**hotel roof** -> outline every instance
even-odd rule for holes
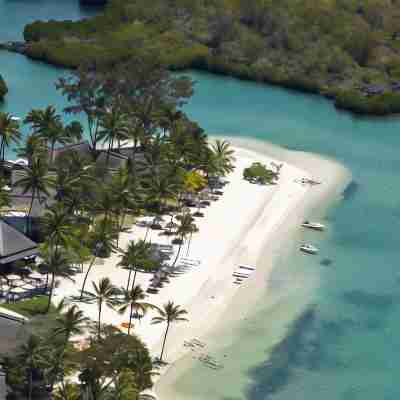
[[[25,257],[34,255],[38,254],[38,249],[37,244],[13,227],[2,220],[0,220],[0,265],[10,263],[21,259]]]

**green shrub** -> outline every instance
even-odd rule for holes
[[[279,176],[277,172],[269,169],[264,165],[258,162],[254,162],[250,167],[244,169],[243,174],[243,178],[248,181],[252,183],[265,184],[274,184],[276,180]]]
[[[367,97],[355,91],[350,90],[346,91],[342,91],[338,93],[335,99],[335,106],[339,108],[348,109],[360,114],[366,114],[383,115],[400,112],[400,94],[388,92],[381,95]]]

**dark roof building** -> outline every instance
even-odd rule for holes
[[[39,251],[37,244],[13,227],[8,224],[2,220],[0,220],[0,265],[8,264],[22,259],[26,257],[37,255]]]
[[[113,171],[117,170],[122,167],[125,166],[128,161],[128,157],[118,153],[112,152],[107,153],[106,151],[101,151],[98,155],[96,160],[96,164],[106,167],[106,165],[108,170]]]
[[[54,150],[54,159],[55,159],[64,153],[71,151],[74,151],[83,156],[89,154],[90,154],[91,149],[88,141],[83,141],[81,142],[63,146]]]

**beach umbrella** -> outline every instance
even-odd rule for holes
[[[29,278],[37,280],[40,280],[44,278],[44,275],[38,272],[34,272],[29,275]]]
[[[1,288],[4,292],[9,290],[10,288],[10,286],[5,284],[3,284]]]
[[[10,293],[17,294],[21,294],[26,292],[27,290],[21,287],[12,287],[14,288],[10,288]]]
[[[7,279],[12,281],[19,280],[22,278],[18,275],[12,274],[9,275],[7,275]]]
[[[29,284],[24,284],[26,285],[22,286],[23,289],[30,290],[35,290],[36,288],[36,287],[28,283]]]

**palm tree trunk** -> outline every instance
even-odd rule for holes
[[[51,144],[51,149],[50,162],[53,163],[54,159],[54,151],[55,143],[53,140]]]
[[[31,226],[30,222],[30,215],[32,211],[33,205],[35,198],[35,189],[32,190],[32,195],[31,199],[30,206],[27,216],[27,219],[26,230],[29,235]]]
[[[55,282],[55,275],[53,272],[52,277],[52,281],[49,295],[48,300],[48,302],[46,310],[46,315],[49,312],[51,304],[51,302],[53,294]]]
[[[3,152],[4,144],[4,138],[2,138],[0,146],[0,153],[2,157],[2,164],[4,164]]]
[[[32,368],[30,368],[29,375],[29,379],[28,396],[28,400],[31,400],[32,398],[32,393],[33,379]]]
[[[131,326],[132,318],[133,307],[133,303],[131,303],[130,308],[129,322],[128,329],[128,335],[130,335]]]
[[[150,229],[150,225],[148,225],[146,231],[144,239],[144,242],[146,242],[148,234]]]
[[[89,273],[97,257],[95,256],[94,256],[88,268],[82,285],[80,297],[80,301],[82,299],[85,286]]]
[[[108,168],[109,163],[109,159],[111,148],[111,141],[109,141],[108,146],[107,152],[106,165],[107,170]]]
[[[160,358],[160,362],[161,362],[163,357],[166,341],[167,336],[170,324],[168,321],[167,326],[164,336],[162,348]]]
[[[176,263],[177,262],[180,255],[181,250],[183,243],[183,239],[182,237],[182,241],[180,245],[179,246],[178,251],[176,257],[172,266],[172,268],[174,268]]]
[[[190,236],[188,242],[186,254],[186,257],[190,256],[189,255],[189,251],[192,239],[192,237],[193,233],[191,231]]]
[[[100,339],[101,327],[101,319],[102,305],[102,301],[99,302],[98,320],[98,339]]]
[[[131,288],[133,289],[133,286],[134,288],[137,272],[137,268],[135,267],[134,269],[135,273],[134,271],[134,276],[132,282]]]
[[[130,267],[129,272],[127,286],[126,290],[129,290],[131,276],[132,270]]]

